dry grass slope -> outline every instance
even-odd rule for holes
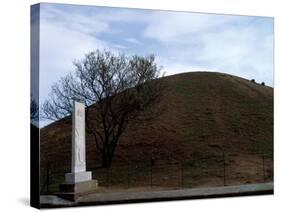
[[[166,86],[165,94],[159,105],[163,110],[160,116],[152,120],[140,121],[132,120],[122,136],[116,151],[112,169],[108,171],[97,168],[100,164],[100,156],[90,135],[87,135],[87,165],[89,169],[93,170],[101,184],[121,187],[128,186],[137,186],[158,185],[162,187],[201,187],[215,185],[224,185],[223,180],[225,174],[227,185],[272,181],[273,175],[273,88],[257,84],[245,79],[221,73],[201,72],[191,72],[166,77],[162,79]],[[41,185],[46,181],[47,165],[49,161],[50,167],[49,190],[56,190],[59,182],[63,181],[64,173],[70,170],[71,144],[71,127],[61,120],[41,129]],[[149,165],[153,159],[153,171]]]

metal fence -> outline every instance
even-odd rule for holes
[[[166,161],[153,159],[153,157],[144,161],[130,161],[125,165],[120,166],[114,165],[109,168],[89,168],[93,173],[94,177],[98,180],[100,186],[108,189],[119,188],[123,189],[140,187],[177,188],[175,189],[186,188],[221,186],[268,182],[273,181],[273,154],[223,154],[203,155],[194,153],[190,160],[180,161]],[[69,170],[60,169],[58,164],[54,164],[46,163],[41,174],[41,193],[49,193],[56,192],[59,184],[64,181],[64,173],[69,172]]]

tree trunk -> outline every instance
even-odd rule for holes
[[[108,168],[109,166],[108,156],[107,155],[105,151],[103,151],[102,154],[102,167],[104,168]]]
[[[113,157],[112,151],[110,151],[110,148],[106,148],[106,149],[102,151],[102,166],[103,168],[107,168],[111,166],[112,161]]]

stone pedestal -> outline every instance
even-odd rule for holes
[[[70,173],[66,173],[65,176],[65,182],[70,184],[71,183],[77,183],[81,182],[88,181],[92,180],[92,173],[88,171],[86,172],[82,172]]]
[[[92,172],[86,170],[86,153],[85,146],[86,148],[85,141],[85,107],[83,103],[78,102],[74,102],[74,105],[72,117],[72,155],[71,172],[65,174],[65,182],[60,185],[60,192],[58,195],[66,199],[72,200],[76,200],[81,196],[93,192],[98,186],[98,181],[92,178]]]
[[[59,188],[60,192],[58,195],[59,196],[63,198],[68,200],[75,201],[80,197],[91,193],[98,188],[98,181],[96,180],[92,180],[88,181],[73,183],[62,183]]]

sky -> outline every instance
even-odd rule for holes
[[[227,73],[249,79],[255,79],[258,83],[262,82],[273,87],[273,49],[274,19],[270,17],[242,16],[199,13],[151,10],[118,8],[42,3],[40,9],[40,103],[47,99],[52,84],[67,74],[74,71],[73,61],[82,59],[88,53],[97,49],[105,49],[130,55],[144,55],[154,54],[158,65],[162,67],[162,71],[166,76],[191,71],[211,71]]]

